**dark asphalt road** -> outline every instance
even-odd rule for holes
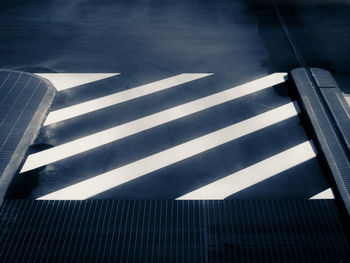
[[[0,67],[35,72],[120,72],[122,75],[59,92],[52,107],[55,110],[183,73],[213,73],[214,75],[180,85],[176,87],[93,112],[43,128],[36,144],[55,146],[179,105],[226,90],[276,72],[287,72],[299,66],[276,15],[270,5],[254,1],[106,1],[38,1],[31,3],[24,1],[6,1],[0,4],[0,21],[2,28],[0,35]],[[272,88],[265,89],[176,120],[48,165],[42,169],[19,174],[8,194],[9,198],[35,198],[120,167],[271,110],[291,102],[284,82]],[[280,153],[308,140],[297,115],[253,133],[231,141],[176,163],[169,165],[94,196],[98,198],[147,199],[151,198],[173,199]],[[349,29],[345,9],[341,6],[327,7],[314,5],[306,7],[280,7],[308,65],[330,69],[346,83],[349,71],[349,54],[346,49],[350,34],[344,35]],[[328,188],[328,184],[317,159],[313,158],[226,198],[308,198]],[[333,36],[323,34],[324,24]],[[37,152],[39,147],[33,147],[30,152]],[[320,17],[326,16],[327,20],[320,22]]]
[[[318,67],[326,69],[332,72],[334,76],[344,93],[350,94],[350,54],[349,50],[350,42],[350,21],[349,17],[350,9],[350,3],[341,3],[347,1],[340,1],[329,4],[326,0],[325,3],[316,5],[280,5],[283,14],[296,41],[297,45],[303,56],[308,66],[313,67]]]

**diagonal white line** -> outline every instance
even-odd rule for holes
[[[207,73],[193,74],[185,73],[151,83],[113,94],[92,100],[50,112],[45,121],[44,126],[59,122],[65,120],[98,110],[130,100],[144,96],[150,94],[177,86],[188,82],[212,75]]]
[[[86,199],[117,186],[162,168],[178,162],[221,145],[269,126],[297,115],[298,113],[293,103],[289,103],[274,109],[251,118],[195,139],[163,151],[108,172],[94,177],[39,198],[41,200],[45,199],[49,200],[52,199],[79,200]]]
[[[284,81],[285,73],[276,73],[265,77],[231,89],[190,102],[158,113],[117,126],[67,143],[33,154],[28,156],[27,160],[22,168],[21,172],[25,172],[42,166],[83,152],[123,138],[177,119],[209,108],[220,104],[229,101],[275,85]]]
[[[311,197],[310,200],[323,199],[334,199],[334,195],[332,189],[330,188],[327,189]]]
[[[108,78],[119,75],[121,73],[36,73],[34,74],[44,78],[45,78],[51,82],[58,92],[59,91],[60,91],[68,89],[85,84]]]
[[[245,189],[271,177],[309,160],[317,156],[314,149],[309,141],[307,141],[280,153],[255,164],[207,185],[195,190],[176,199],[179,200],[224,199],[233,194]]]

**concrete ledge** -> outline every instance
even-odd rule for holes
[[[3,199],[8,187],[21,164],[29,146],[33,143],[42,124],[48,112],[48,110],[54,98],[56,90],[49,82],[39,77],[32,74],[17,71],[7,70],[0,70],[0,165],[0,206],[3,201]]]
[[[350,108],[345,100],[343,95],[336,82],[330,73],[330,72],[320,69],[311,69],[312,75],[318,86],[324,100],[335,124],[340,133],[341,137],[345,144],[347,148],[348,152],[350,152]]]
[[[298,68],[291,71],[291,77],[295,84],[297,93],[297,98],[306,117],[309,123],[314,136],[315,142],[333,177],[340,195],[344,203],[349,216],[350,214],[350,180],[349,137],[349,117],[348,119],[349,110],[343,97],[338,94],[342,94],[330,72],[320,69],[311,68],[309,71],[303,68]]]

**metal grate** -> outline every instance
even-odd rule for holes
[[[54,88],[50,86],[44,81],[33,75],[25,73],[13,71],[0,70],[0,161],[0,200],[2,200],[2,196],[20,164],[31,142],[33,141],[54,96]]]
[[[350,200],[349,196],[350,188],[350,162],[348,154],[348,149],[342,143],[341,138],[341,134],[338,135],[336,127],[333,126],[331,117],[327,112],[326,105],[323,105],[321,98],[317,91],[318,87],[314,87],[305,69],[300,68],[292,70],[291,74],[295,83],[300,103],[309,122],[310,123],[315,136],[315,141],[319,146],[322,155],[325,159],[335,181],[339,192],[346,207],[348,213],[350,216]],[[323,79],[321,83],[326,83]]]
[[[322,88],[320,90],[331,113],[339,131],[342,138],[347,148],[348,152],[350,152],[350,120],[349,116],[350,112],[349,108],[341,92],[338,88]]]
[[[350,259],[350,247],[337,213],[334,200],[305,201],[301,200],[280,200],[276,201],[258,200],[206,201],[138,200],[129,201],[119,200],[54,201],[17,200],[19,201],[5,201],[0,212],[0,256],[2,262],[242,262],[338,262]]]

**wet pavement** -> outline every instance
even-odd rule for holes
[[[121,73],[119,75],[57,92],[51,112],[72,106],[186,73],[203,73],[211,74],[163,90],[106,107],[43,127],[28,156],[41,152],[57,155],[56,147],[84,138],[82,148],[91,142],[87,137],[170,109],[250,83],[257,79],[256,87],[264,86],[262,79],[278,72],[287,72],[299,66],[278,19],[271,5],[253,1],[150,1],[76,1],[70,3],[59,1],[28,3],[22,0],[2,3],[0,21],[5,27],[0,36],[1,67],[36,72],[48,72]],[[103,182],[108,174],[113,174],[112,178],[127,177],[123,182],[113,179],[110,188],[101,189],[86,197],[101,199],[175,199],[226,177],[235,176],[261,162],[266,177],[258,179],[246,177],[235,183],[245,185],[224,198],[309,198],[329,188],[326,176],[315,156],[311,155],[293,164],[293,157],[281,162],[287,165],[274,173],[271,165],[265,161],[310,140],[306,134],[296,113],[268,125],[263,125],[267,120],[248,122],[247,132],[235,137],[232,133],[245,121],[263,114],[283,115],[279,108],[291,103],[287,81],[283,79],[264,88],[208,107],[202,102],[196,105],[202,109],[171,120],[169,115],[162,115],[160,124],[106,143],[99,137],[97,146],[18,174],[8,193],[8,198],[38,198],[67,187],[91,180],[99,176]],[[343,66],[348,58],[347,53],[336,53],[341,42],[321,38],[317,26],[310,23],[328,9],[322,8],[299,7],[291,10],[281,6],[282,12],[308,65],[328,68],[342,78],[340,86],[347,81],[347,68]],[[191,153],[197,139],[207,135],[212,147]],[[336,27],[333,39],[342,35],[346,26],[339,17],[338,23],[326,22],[331,28]],[[214,133],[232,127],[226,141]],[[182,157],[166,151],[177,147],[183,152]],[[74,192],[85,192],[84,188],[74,188]],[[304,34],[300,27],[310,31]],[[63,152],[70,152],[69,145]],[[161,159],[153,159],[156,154]],[[306,36],[312,40],[306,41]],[[190,147],[184,147],[187,142]]]
[[[331,4],[325,0],[323,4],[313,5],[298,5],[294,6],[289,4],[279,5],[282,12],[296,41],[297,46],[302,53],[305,60],[308,66],[322,68],[331,71],[339,86],[346,95],[350,93],[350,56],[348,50],[350,43],[350,22],[349,18],[350,6],[346,1],[341,1]]]

